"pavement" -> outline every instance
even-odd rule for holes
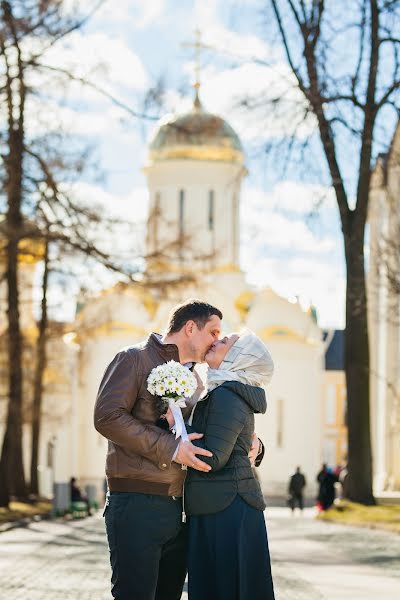
[[[399,600],[400,596],[400,535],[375,530],[354,528],[314,520],[314,509],[306,509],[303,515],[297,514],[293,518],[287,508],[272,507],[267,509],[266,516],[276,596],[277,600]],[[103,519],[100,511],[96,516],[76,521],[41,521],[0,533],[0,600],[112,600],[109,588],[110,571]],[[181,600],[187,600],[187,594],[185,590]]]

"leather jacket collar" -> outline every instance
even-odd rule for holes
[[[170,360],[174,360],[180,363],[179,352],[178,347],[174,344],[166,344],[162,343],[160,334],[155,333],[151,333],[148,338],[146,344],[147,347],[150,347],[157,351],[160,356],[167,361]]]

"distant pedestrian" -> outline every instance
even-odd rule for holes
[[[342,465],[338,464],[337,464],[333,471],[335,476],[339,479],[340,475],[340,474],[343,469]]]
[[[293,514],[296,504],[302,512],[304,506],[303,495],[303,491],[306,485],[306,479],[299,466],[298,466],[295,473],[291,477],[289,481],[288,491],[289,495],[289,505]]]
[[[77,481],[75,477],[70,477],[70,494],[72,503],[77,502],[81,502],[86,504],[88,516],[91,516],[90,504],[87,496],[82,494],[81,490],[75,481]]]
[[[323,463],[321,469],[318,474],[316,479],[319,484],[320,484],[325,476],[327,468],[327,463]]]
[[[335,498],[335,484],[338,480],[337,476],[334,474],[333,469],[324,465],[317,477],[317,481],[319,482],[319,492],[317,500],[317,505],[319,509],[324,511],[329,509],[333,505]]]

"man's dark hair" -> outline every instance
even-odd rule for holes
[[[176,307],[171,314],[170,317],[167,329],[167,334],[172,334],[180,331],[185,324],[190,320],[194,321],[199,329],[203,329],[205,325],[210,319],[214,315],[218,316],[221,320],[223,317],[222,312],[214,306],[196,299],[191,299]]]

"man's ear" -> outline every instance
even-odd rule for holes
[[[196,325],[194,321],[192,320],[188,320],[185,325],[185,331],[186,335],[191,336],[194,331],[194,329]]]

